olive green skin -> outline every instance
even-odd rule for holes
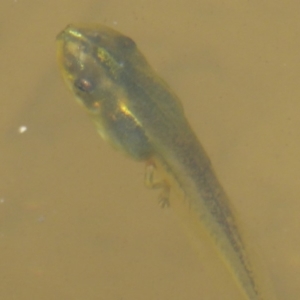
[[[231,209],[226,194],[216,178],[209,159],[187,121],[180,101],[163,80],[155,73],[137,47],[134,41],[112,29],[101,25],[70,25],[57,36],[59,62],[65,81],[80,103],[85,107],[95,123],[100,134],[103,138],[132,157],[137,160],[148,160],[155,159],[160,162],[184,192],[188,201],[188,209],[200,225],[204,227],[244,292],[245,299],[257,300],[265,299],[260,293],[239,232]]]

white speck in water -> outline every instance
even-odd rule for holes
[[[21,134],[26,132],[28,128],[26,128],[28,127],[23,125],[18,128],[18,132]]]

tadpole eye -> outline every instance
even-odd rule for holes
[[[82,92],[87,93],[91,93],[93,91],[94,87],[93,83],[87,79],[85,78],[79,78],[74,82],[74,86],[79,90]]]

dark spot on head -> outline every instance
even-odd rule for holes
[[[124,50],[129,49],[131,49],[135,47],[136,45],[134,41],[130,38],[125,36],[119,36],[117,42],[118,46]]]
[[[104,39],[103,40],[103,35],[99,34],[98,32],[94,32],[91,36],[91,40],[94,45],[94,46],[98,47],[97,46],[102,44],[100,43],[102,43]]]

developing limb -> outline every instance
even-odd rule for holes
[[[145,183],[146,187],[153,189],[160,189],[159,199],[159,203],[160,207],[164,208],[169,206],[170,187],[166,180],[156,180],[155,177],[155,170],[156,168],[154,163],[150,162],[146,164],[145,175]]]

